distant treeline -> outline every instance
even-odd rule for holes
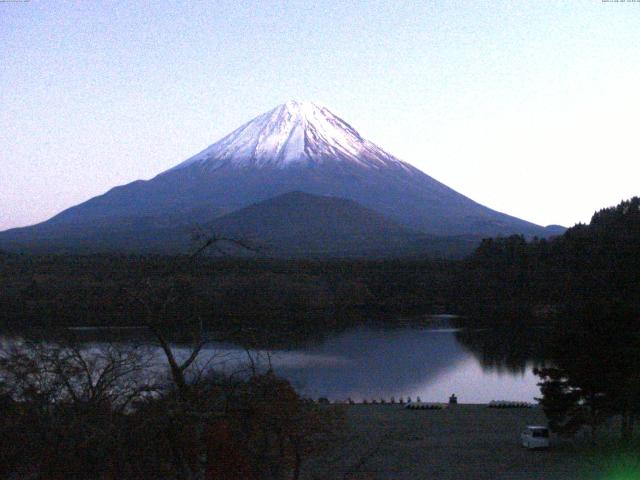
[[[383,321],[386,317],[449,310],[455,273],[450,262],[437,260],[319,261],[191,258],[185,257],[96,255],[90,256],[25,256],[4,254],[0,271],[0,321],[4,327],[80,325],[141,325],[145,298],[155,300],[170,293],[176,298],[166,304],[166,322],[179,328],[196,321],[210,329],[234,332],[255,330],[310,333],[316,330],[346,327],[358,322]]]
[[[495,323],[500,319],[525,323],[550,318],[563,308],[593,299],[617,299],[637,306],[640,298],[640,199],[634,198],[617,206],[597,212],[589,225],[578,224],[557,238],[528,240],[520,236],[484,240],[471,256],[461,261],[427,259],[393,260],[289,260],[113,255],[72,256],[68,255],[33,256],[0,254],[0,323],[5,327],[80,325],[141,325],[145,299],[171,297],[164,307],[167,326],[183,327],[191,321],[221,331],[246,333],[251,330],[307,334],[372,321],[395,322],[399,316],[429,313],[457,313]]]

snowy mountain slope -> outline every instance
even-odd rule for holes
[[[288,101],[270,111],[260,115],[201,152],[175,167],[174,170],[196,165],[211,169],[227,165],[238,167],[260,167],[270,166],[285,168],[293,164],[304,164],[321,163],[329,159],[352,162],[366,168],[379,168],[392,165],[409,167],[405,163],[395,158],[361,137],[351,126],[333,114],[326,108],[311,102]]]
[[[140,180],[118,187],[69,209],[38,225],[0,233],[0,243],[36,245],[56,237],[58,243],[82,237],[88,247],[99,232],[113,232],[113,236],[149,237],[151,232],[162,232],[209,222],[215,218],[242,208],[292,191],[351,200],[413,230],[436,236],[488,236],[518,234],[545,237],[550,232],[537,225],[484,207],[397,158],[361,137],[355,129],[323,107],[313,103],[290,101],[255,118],[196,155],[147,181]],[[162,233],[154,233],[154,243],[162,243]]]

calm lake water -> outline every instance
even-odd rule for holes
[[[485,403],[492,400],[533,401],[540,395],[537,377],[532,373],[533,366],[541,363],[540,357],[534,361],[535,349],[531,349],[531,339],[537,337],[527,330],[514,337],[513,328],[504,331],[461,329],[454,328],[439,319],[434,326],[397,328],[393,329],[362,327],[328,335],[323,339],[301,348],[253,351],[249,353],[262,369],[270,363],[277,374],[286,377],[302,395],[313,398],[326,397],[333,401],[351,398],[355,401],[408,398],[415,400],[418,395],[422,401],[444,402],[454,392],[461,403]],[[199,358],[201,364],[208,362],[218,370],[232,372],[248,364],[248,352],[241,347],[227,343],[213,343],[208,345]],[[88,348],[96,347],[104,337],[100,330],[89,329],[92,340],[87,343]],[[178,358],[188,355],[188,350],[175,345]],[[158,365],[165,365],[161,352],[157,350]]]
[[[539,397],[538,377],[533,374],[534,360],[527,357],[528,351],[520,345],[516,347],[519,351],[514,353],[511,348],[501,349],[505,344],[514,345],[499,332],[473,331],[448,328],[420,328],[410,327],[390,330],[361,327],[328,336],[316,344],[299,349],[252,352],[262,366],[270,362],[276,373],[289,379],[298,391],[310,398],[326,397],[332,400],[385,400],[419,396],[422,401],[447,401],[450,394],[455,393],[462,403],[485,403],[493,400],[534,401],[534,397]],[[206,358],[216,355],[217,368],[231,371],[247,359],[247,351],[229,344],[214,344],[202,354]],[[495,343],[502,346],[496,350]]]

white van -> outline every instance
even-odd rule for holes
[[[549,431],[547,427],[541,426],[527,426],[525,430],[522,432],[521,437],[522,446],[531,449],[541,449],[549,447]]]

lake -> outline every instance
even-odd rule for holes
[[[455,328],[446,317],[434,317],[423,326],[407,326],[396,328],[357,327],[341,332],[328,333],[323,339],[308,342],[305,346],[283,349],[249,351],[232,343],[212,342],[201,353],[199,359],[201,365],[209,362],[215,369],[229,373],[237,371],[248,364],[248,354],[262,370],[270,363],[276,373],[290,380],[295,388],[304,396],[315,399],[325,397],[333,401],[353,400],[357,402],[364,401],[415,398],[430,402],[445,402],[453,392],[461,403],[486,403],[492,400],[505,400],[534,402],[534,398],[540,396],[538,377],[533,374],[533,367],[543,362],[536,348],[537,333],[532,330]],[[87,348],[96,348],[112,329],[75,329],[86,342]],[[186,357],[189,353],[187,349],[175,343],[174,348],[178,357]],[[162,369],[165,365],[163,354],[158,349],[153,353]],[[137,338],[136,331],[125,331],[119,338]]]
[[[530,332],[513,337],[513,332],[461,329],[439,326],[434,328],[428,327],[379,328],[359,327],[329,335],[324,339],[302,348],[252,352],[252,356],[263,366],[270,362],[276,373],[287,378],[302,395],[313,398],[326,397],[333,401],[351,398],[355,401],[406,398],[437,402],[447,401],[449,396],[454,392],[461,403],[485,403],[493,400],[532,401],[541,394],[532,368],[542,363],[528,343],[538,337]],[[217,368],[231,371],[247,360],[247,351],[231,344],[215,343],[203,353],[203,359],[218,355]]]

